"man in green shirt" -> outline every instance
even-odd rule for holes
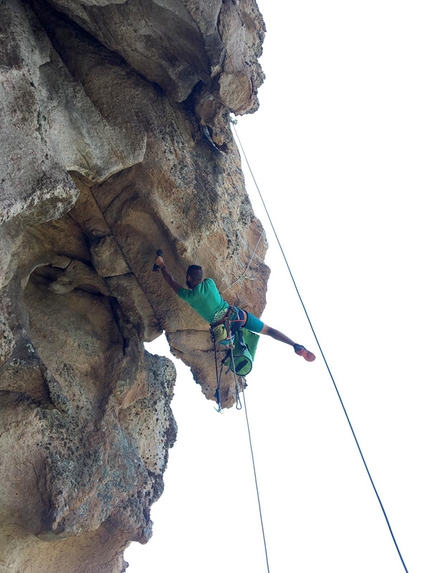
[[[237,307],[232,307],[222,298],[214,281],[210,278],[203,279],[203,272],[201,267],[197,265],[192,265],[188,268],[186,278],[187,289],[183,288],[181,284],[177,282],[168,270],[161,255],[156,257],[155,263],[160,269],[163,276],[168,285],[184,300],[205,320],[213,327],[221,325],[228,316],[230,320],[230,326],[232,336],[240,328],[245,328],[258,334],[268,335],[277,340],[292,346],[296,354],[302,356],[306,361],[311,362],[315,360],[315,355],[303,346],[298,344],[281,332],[265,324],[252,314]]]

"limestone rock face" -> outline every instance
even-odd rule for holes
[[[268,270],[264,263],[266,245],[263,231],[246,194],[239,155],[230,130],[230,113],[253,112],[258,106],[256,92],[264,77],[257,62],[265,30],[255,1],[188,0],[8,0],[0,5],[0,413],[0,573],[115,572],[124,571],[123,551],[131,539],[146,543],[151,536],[150,507],[161,496],[169,449],[176,439],[176,426],[170,406],[176,375],[170,360],[149,354],[144,344],[165,333],[173,354],[188,364],[205,397],[213,401],[216,387],[213,347],[206,324],[151,270],[156,250],[162,247],[168,268],[182,283],[189,263],[202,264],[206,275],[214,278],[227,300],[260,314],[264,307]],[[234,377],[225,375],[221,391],[223,406],[230,407],[235,401]]]

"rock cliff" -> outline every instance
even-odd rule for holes
[[[14,573],[79,573],[124,571],[123,550],[132,539],[146,543],[151,535],[150,507],[163,492],[163,474],[177,431],[170,405],[175,383],[175,370],[169,359],[149,354],[144,344],[165,333],[173,354],[186,362],[207,399],[213,399],[216,386],[213,349],[207,326],[152,270],[155,250],[162,247],[171,272],[182,282],[188,264],[199,263],[217,282],[226,299],[260,314],[264,307],[268,270],[264,263],[266,245],[245,190],[240,158],[230,130],[230,115],[256,111],[258,103],[256,95],[263,78],[258,61],[264,35],[264,23],[254,0],[10,0],[0,2],[0,188],[0,572]],[[222,400],[226,408],[235,402],[233,377],[223,377]],[[241,278],[258,244],[245,278]]]

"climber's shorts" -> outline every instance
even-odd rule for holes
[[[264,327],[264,323],[259,319],[252,314],[248,312],[248,318],[246,322],[243,326],[247,329],[255,333],[260,333]]]
[[[230,328],[233,335],[238,329],[243,327],[251,331],[256,333],[260,333],[264,327],[264,323],[256,317],[251,313],[247,311],[246,313],[241,309],[237,307],[234,307],[234,313],[230,317]],[[246,319],[246,314],[248,318]]]

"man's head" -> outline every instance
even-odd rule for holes
[[[187,286],[191,289],[201,283],[203,279],[203,271],[201,266],[195,265],[190,265],[187,270],[186,281]]]

